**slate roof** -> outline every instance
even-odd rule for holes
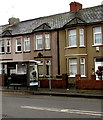
[[[22,21],[17,24],[11,26],[9,25],[0,26],[0,34],[4,33],[4,31],[8,31],[9,30],[12,35],[17,35],[30,33],[43,30],[52,30],[59,29],[67,27],[74,25],[80,24],[89,25],[87,24],[103,23],[103,5],[98,5],[100,6],[90,7],[92,8],[87,8],[79,10],[75,13],[76,12],[67,12],[53,15],[49,16],[43,17],[38,18],[24,21]]]

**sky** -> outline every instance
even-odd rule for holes
[[[0,25],[8,24],[8,19],[12,17],[19,18],[21,22],[22,21],[32,19],[40,17],[47,16],[55,14],[62,13],[70,11],[70,7],[69,5],[70,3],[75,1],[81,3],[83,6],[83,8],[91,7],[99,5],[101,5],[101,3],[103,0],[0,0]]]

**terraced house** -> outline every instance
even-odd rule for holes
[[[98,68],[98,66],[103,66],[103,5],[96,6],[89,8],[82,8],[82,4],[81,4],[77,2],[71,2],[70,5],[70,11],[68,12],[34,19],[23,21],[20,22],[19,19],[14,18],[10,18],[9,20],[9,24],[0,26],[0,65],[1,73],[9,74],[16,73],[20,73],[24,74],[25,72],[25,68],[23,62],[26,62],[31,60],[34,61],[39,61],[38,67],[39,71],[39,77],[44,78],[50,77],[55,78],[57,74],[67,74],[69,83],[75,83],[75,77],[76,75],[80,75],[80,79],[83,80],[89,80],[91,79],[91,75],[95,74]],[[98,80],[98,76],[97,75],[96,79]]]

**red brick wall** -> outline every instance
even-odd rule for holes
[[[103,89],[103,80],[97,80],[95,79],[95,75],[92,75],[91,78],[91,80],[77,80],[76,83],[76,87],[79,89]]]
[[[51,83],[51,88],[66,88],[68,83],[67,84],[68,78],[66,74],[63,74],[61,79],[58,79],[54,78],[56,79],[51,79]],[[38,80],[41,82],[40,83],[40,87],[43,88],[49,88],[50,87],[49,84],[50,86],[49,81],[50,79],[48,78],[49,79],[43,78]]]

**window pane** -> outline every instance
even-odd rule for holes
[[[19,52],[21,51],[21,40],[22,39],[18,38],[16,40],[16,51]]]
[[[69,46],[76,46],[76,30],[70,30],[69,33]]]
[[[38,67],[39,75],[43,75],[43,65],[39,65]]]
[[[80,31],[80,46],[84,46],[84,29],[80,29],[79,33]]]
[[[80,73],[81,75],[85,75],[85,58],[81,58],[80,61]]]
[[[102,32],[101,27],[95,27],[94,29],[93,27],[94,37],[94,44],[102,44]]]
[[[102,35],[100,34],[95,34],[95,43],[102,43]]]
[[[0,40],[0,52],[4,52],[4,40]]]
[[[84,72],[84,66],[85,65],[81,64],[81,75],[85,75]]]
[[[50,49],[50,38],[49,34],[45,34],[45,48]]]
[[[21,46],[18,46],[17,51],[21,51]]]
[[[42,49],[42,35],[36,35],[36,49],[38,50]]]
[[[24,38],[24,51],[29,51],[30,49],[30,38],[26,37],[28,38]]]
[[[20,45],[21,43],[21,39],[17,39],[17,45]]]
[[[94,29],[94,33],[101,32],[101,27],[95,27]]]
[[[77,73],[77,59],[70,59],[69,62],[69,67],[70,75],[71,75],[75,76]]]
[[[7,50],[6,52],[9,53],[11,52],[11,42],[10,44],[11,40],[8,39],[6,42],[7,46],[6,44]]]

